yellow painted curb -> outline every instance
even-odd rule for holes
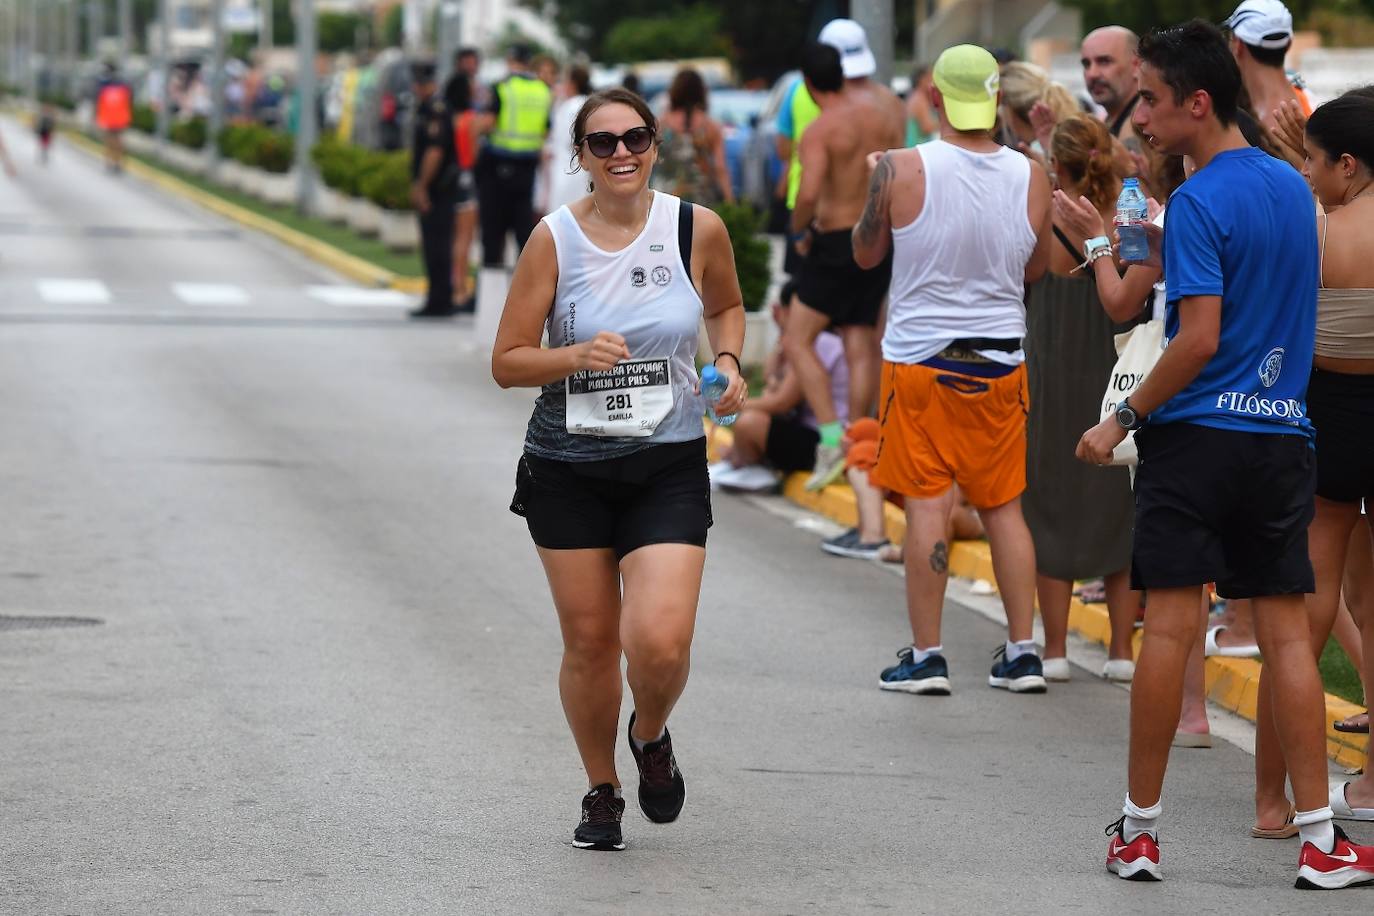
[[[404,277],[349,254],[333,246],[197,188],[165,172],[131,157],[125,157],[125,170],[171,194],[190,201],[232,221],[270,236],[353,281],[367,286],[391,288],[404,292],[424,294],[427,282],[422,278]],[[66,138],[76,147],[87,153],[98,157],[103,156],[103,147],[76,131],[66,131]]]
[[[1260,665],[1256,660],[1213,657],[1206,660],[1207,695],[1212,702],[1253,722],[1256,718]],[[834,484],[817,493],[805,490],[804,483],[808,475],[798,472],[788,476],[783,485],[783,495],[796,504],[850,527],[857,523],[857,505],[852,489],[847,484]],[[1332,723],[1362,712],[1360,707],[1334,695],[1325,694],[1328,757],[1346,767],[1359,767],[1365,765],[1366,751],[1362,737],[1336,732]],[[995,583],[989,544],[984,541],[957,541],[950,551],[949,572],[956,576]],[[1082,637],[1104,645],[1110,643],[1110,625],[1105,605],[1085,604],[1075,596],[1071,599],[1069,628]],[[903,543],[905,531],[904,512],[890,502],[884,502],[886,535],[895,543]],[[708,427],[712,460],[731,442],[729,430]],[[1135,651],[1138,656],[1141,633],[1136,632]]]

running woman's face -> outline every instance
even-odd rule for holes
[[[1301,170],[1324,208],[1329,209],[1341,206],[1347,202],[1347,197],[1353,184],[1357,181],[1360,169],[1358,163],[1348,153],[1332,159],[1330,153],[1320,146],[1311,135],[1307,133],[1304,144],[1307,155]]]
[[[586,120],[584,140],[578,152],[578,160],[582,168],[598,190],[604,189],[612,193],[632,195],[643,191],[647,184],[656,156],[656,142],[652,142],[637,154],[628,147],[625,139],[620,139],[611,154],[604,158],[595,155],[587,139],[596,134],[620,137],[637,128],[643,130],[648,129],[642,117],[627,105],[612,102],[597,109]]]
[[[1194,93],[1184,98],[1181,104],[1176,101],[1173,89],[1162,80],[1158,71],[1148,64],[1142,62],[1138,69],[1138,88],[1140,99],[1132,115],[1132,121],[1147,137],[1152,147],[1165,154],[1182,154],[1189,151],[1190,141],[1196,129],[1198,105],[1202,103],[1198,96],[1206,97],[1204,93]]]

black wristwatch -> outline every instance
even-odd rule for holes
[[[1118,424],[1124,429],[1128,431],[1138,430],[1143,424],[1143,419],[1129,403],[1129,399],[1125,398],[1117,405],[1115,416]]]

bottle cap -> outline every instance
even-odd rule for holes
[[[721,377],[718,369],[713,365],[708,364],[701,370],[701,379],[703,383],[710,384],[720,379]]]

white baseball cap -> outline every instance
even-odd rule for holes
[[[1270,49],[1281,49],[1289,46],[1293,36],[1293,22],[1291,13],[1280,0],[1243,0],[1230,17],[1225,21],[1225,25],[1246,45]]]
[[[853,19],[835,19],[826,24],[819,33],[818,40],[822,43],[836,48],[840,53],[844,78],[851,79],[869,76],[876,72],[877,67],[876,60],[869,46],[864,28]]]

